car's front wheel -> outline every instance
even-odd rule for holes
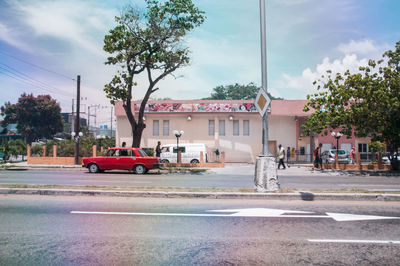
[[[100,171],[100,170],[97,164],[93,163],[89,165],[88,168],[88,169],[90,173],[96,173]]]
[[[200,160],[194,159],[189,162],[192,164],[199,164],[200,162],[198,161]]]
[[[145,166],[141,165],[136,165],[134,168],[135,173],[138,174],[142,174],[146,173],[147,170]]]
[[[165,163],[169,163],[169,160],[165,159],[164,159],[160,162]]]

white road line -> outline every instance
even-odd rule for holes
[[[398,240],[357,240],[339,239],[308,239],[309,242],[328,243],[351,243],[370,244],[400,244],[400,241]]]
[[[70,214],[77,214],[100,215],[121,215],[144,216],[172,216],[195,217],[233,217],[231,218],[238,217],[257,217],[280,218],[288,218],[286,217],[293,218],[332,218],[328,216],[314,215],[272,215],[268,216],[258,215],[260,216],[255,215],[251,216],[246,215],[240,216],[242,215],[222,214],[207,214],[185,213],[151,213],[129,212],[111,212],[91,211],[71,211]]]
[[[119,180],[100,180],[89,179],[85,180],[77,180],[75,181],[82,182],[88,182],[86,181],[95,182],[100,182],[109,183],[120,182],[137,183],[144,183],[142,184],[147,183],[145,184],[149,183],[153,183],[152,182],[146,181],[135,181]]]

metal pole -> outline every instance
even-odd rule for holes
[[[113,106],[111,106],[111,123],[110,127],[111,131],[110,137],[113,137],[112,125],[113,123]]]
[[[75,131],[75,136],[76,140],[75,145],[75,158],[74,162],[76,166],[77,165],[79,164],[79,141],[80,123],[80,75],[78,75],[77,78],[77,99],[76,112]]]
[[[267,66],[266,43],[266,25],[265,4],[265,0],[260,0],[260,28],[261,50],[261,63],[262,69],[261,73],[262,79],[262,87],[265,92],[267,92]],[[262,140],[263,146],[262,155],[265,156],[271,156],[268,146],[268,112],[266,112],[263,118],[263,131]]]

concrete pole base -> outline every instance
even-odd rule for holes
[[[276,163],[274,157],[260,156],[256,158],[255,175],[254,181],[257,192],[271,192],[279,190],[279,184],[277,174]]]

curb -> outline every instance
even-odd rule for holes
[[[176,192],[154,191],[120,191],[98,190],[51,189],[8,188],[0,188],[0,195],[34,195],[57,196],[92,196],[115,197],[131,197],[154,198],[183,198],[216,199],[254,199],[277,200],[290,200],[313,201],[375,201],[396,202],[400,202],[400,194],[383,194],[373,193],[369,194],[353,193],[313,193],[307,192],[285,193],[255,193],[233,192]]]

